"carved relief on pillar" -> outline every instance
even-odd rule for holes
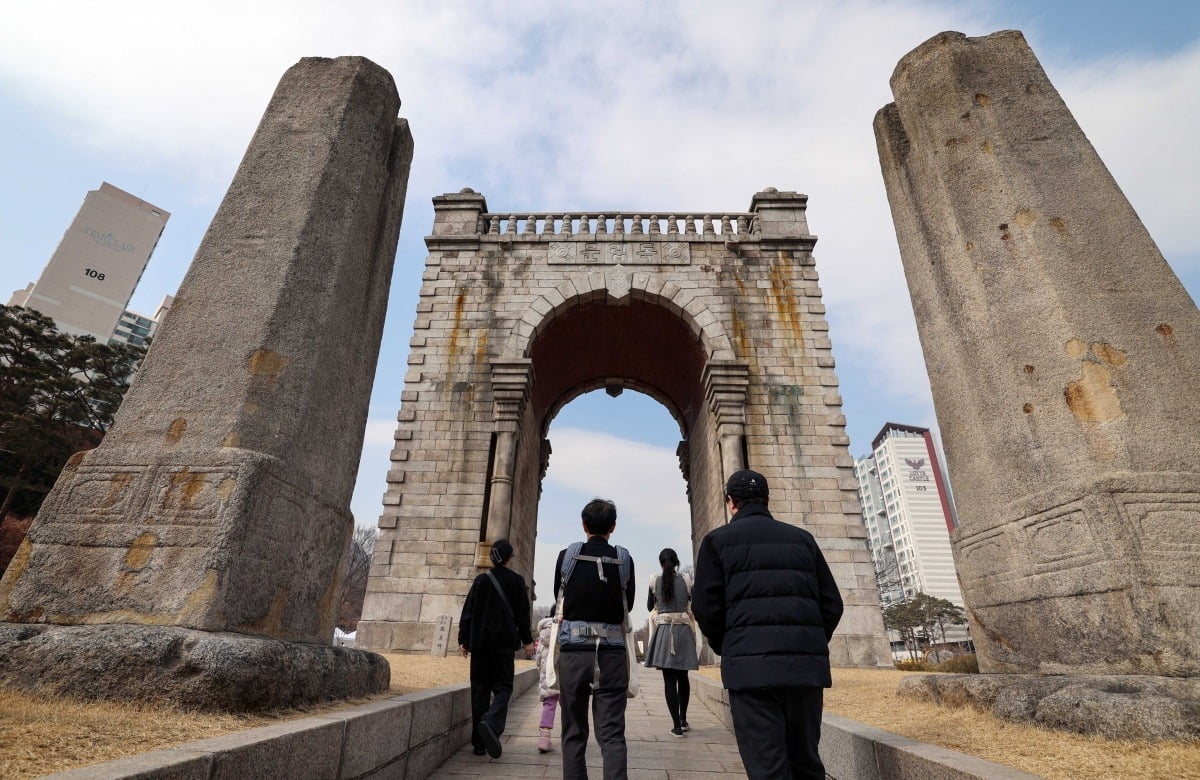
[[[746,421],[746,405],[749,376],[748,366],[742,362],[710,360],[704,368],[703,378],[707,403],[715,421],[722,462],[722,483],[734,472],[747,467],[742,445]]]
[[[542,492],[542,484],[548,470],[549,460],[552,453],[552,447],[549,439],[543,438],[540,443],[539,458],[539,466],[538,495],[540,500]]]
[[[684,480],[687,498],[690,505],[692,498],[691,475],[691,458],[690,445],[687,439],[679,442],[676,451],[680,470]]]
[[[719,434],[723,435],[728,433],[743,434],[746,418],[745,409],[749,376],[748,366],[742,362],[710,360],[705,367],[703,377],[706,399],[717,424]]]
[[[491,363],[491,375],[493,394],[493,415],[498,431],[510,431],[515,433],[521,415],[529,398],[531,384],[533,377],[531,361],[526,358],[495,359]]]
[[[509,537],[511,522],[512,489],[515,467],[519,423],[529,398],[533,374],[531,360],[523,358],[492,360],[493,415],[496,428],[494,459],[490,482],[490,495],[487,513],[487,542]],[[481,544],[479,560],[486,560]]]

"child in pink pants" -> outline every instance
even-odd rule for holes
[[[560,694],[556,691],[550,691],[547,687],[547,664],[554,662],[549,657],[549,644],[551,632],[557,627],[552,618],[546,617],[538,622],[539,638],[536,659],[539,670],[539,699],[542,703],[542,710],[539,726],[538,751],[545,754],[552,750],[551,736]]]

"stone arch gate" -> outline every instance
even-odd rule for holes
[[[490,214],[483,196],[470,190],[434,198],[435,217],[418,308],[375,555],[358,635],[358,646],[387,651],[426,651],[432,646],[439,616],[457,618],[467,591],[494,539],[508,537],[516,549],[513,567],[531,579],[540,485],[551,450],[545,434],[557,410],[578,395],[597,388],[641,390],[663,403],[681,426],[680,465],[687,482],[694,548],[709,530],[726,522],[721,489],[728,474],[745,466],[761,471],[772,484],[771,509],[778,519],[806,527],[817,536],[841,588],[848,609],[830,650],[835,664],[890,665],[871,560],[865,541],[830,343],[805,214],[807,196],[771,189],[754,195],[749,212],[733,214]]]

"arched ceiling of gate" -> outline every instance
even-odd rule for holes
[[[704,401],[701,377],[705,361],[704,349],[698,338],[683,320],[663,307],[643,300],[636,299],[618,305],[602,300],[590,301],[563,311],[540,333],[530,350],[534,377],[531,401],[536,418],[544,424],[546,415],[577,394],[602,385],[605,379],[633,380],[634,387],[666,401],[681,418],[685,433],[689,433]]]

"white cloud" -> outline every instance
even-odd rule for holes
[[[618,505],[618,527],[672,525],[691,516],[675,451],[596,432],[574,428],[553,429],[549,436],[553,450],[545,481],[548,489],[557,487],[583,497],[583,503],[597,496],[611,499]]]
[[[497,211],[598,208],[739,211],[759,188],[773,186],[810,193],[809,225],[820,237],[816,253],[843,383],[873,388],[877,426],[894,408],[929,409],[929,391],[878,164],[870,120],[891,97],[887,82],[898,58],[933,34],[951,28],[979,36],[1019,19],[1014,6],[876,0],[720,3],[716,2],[504,3],[281,0],[182,4],[80,1],[56,3],[8,3],[0,13],[0,106],[17,106],[120,166],[173,171],[193,188],[177,200],[216,198],[224,189],[283,70],[304,56],[365,55],[391,70],[417,143],[404,236],[427,224],[429,196],[469,185],[483,192]],[[1064,63],[1043,60],[1051,77],[1167,256],[1176,265],[1200,266],[1200,234],[1193,228],[1200,155],[1192,136],[1200,118],[1200,44],[1171,55]],[[647,524],[680,509],[675,499],[656,499],[630,471],[610,489],[590,479],[616,469],[583,453],[567,455],[574,432],[555,431],[550,479],[580,494],[632,491],[621,507],[648,507]],[[368,522],[377,516],[393,423],[370,423],[355,508]],[[565,475],[572,460],[588,474],[588,488]],[[23,270],[9,290],[27,283]]]

